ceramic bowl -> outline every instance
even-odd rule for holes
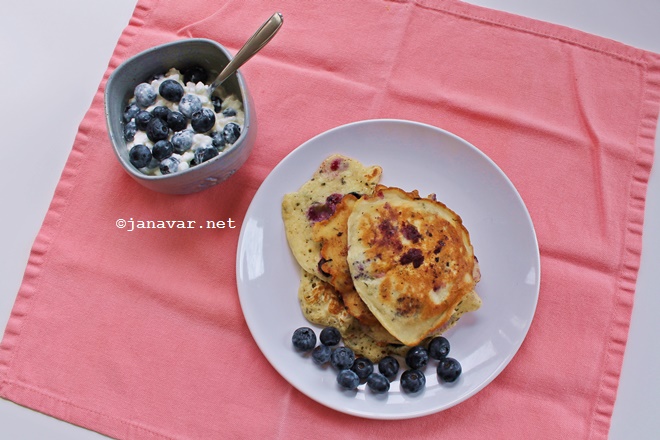
[[[252,100],[245,80],[239,70],[221,85],[228,93],[236,95],[242,100],[245,115],[244,124],[240,136],[234,144],[228,146],[217,156],[203,163],[175,173],[164,175],[148,175],[133,166],[129,159],[127,144],[124,138],[124,125],[123,114],[136,86],[154,76],[166,73],[169,69],[174,68],[181,70],[194,65],[198,65],[208,70],[210,83],[231,59],[231,54],[221,45],[214,41],[205,39],[184,39],[150,48],[128,59],[115,69],[107,81],[104,95],[106,122],[110,140],[117,158],[124,169],[133,179],[145,187],[158,192],[173,194],[187,194],[197,192],[223,182],[235,173],[248,159],[256,138],[256,117]]]

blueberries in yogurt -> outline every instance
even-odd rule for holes
[[[156,160],[161,161],[166,158],[170,157],[173,153],[173,146],[171,142],[167,140],[158,140],[152,148],[152,155]]]
[[[168,107],[164,106],[156,106],[151,112],[153,117],[162,119],[163,121],[167,121],[168,116],[171,111]]]
[[[169,157],[160,162],[160,166],[159,168],[162,174],[167,175],[165,174],[170,174],[176,172],[180,163],[178,159],[174,157]]]
[[[134,91],[136,101],[139,106],[144,108],[148,107],[153,104],[156,100],[157,96],[156,92],[150,84],[146,83],[142,83],[137,85]]]
[[[137,128],[135,120],[130,120],[124,127],[124,139],[128,142],[133,141],[136,133],[137,132]]]
[[[144,110],[140,110],[135,117],[135,120],[137,128],[138,129],[143,131],[146,130],[148,122],[153,118],[153,115],[149,112]]]
[[[169,79],[162,82],[159,87],[159,94],[165,99],[171,102],[179,102],[184,95],[184,91],[183,87],[179,82],[174,80]]]
[[[194,84],[201,82],[205,84],[208,78],[208,75],[206,71],[203,67],[197,66],[192,66],[183,70],[183,78],[185,85],[189,82],[196,83]]]
[[[193,144],[193,140],[194,132],[191,130],[185,130],[174,133],[172,137],[171,142],[173,146],[174,150],[177,154],[182,154],[191,148]]]
[[[141,110],[139,106],[135,104],[131,104],[126,107],[126,108],[123,116],[126,123],[130,122],[140,111]]]
[[[140,144],[133,146],[129,153],[129,159],[132,164],[137,168],[142,168],[148,165],[152,158],[152,154],[148,147],[144,145]]]
[[[177,111],[170,111],[167,116],[166,122],[169,128],[176,132],[183,130],[187,127],[187,120],[185,116],[181,113]]]
[[[192,162],[193,165],[198,165],[219,155],[217,150],[211,146],[207,146],[205,147],[201,147],[196,150],[195,149],[194,158]]]
[[[215,115],[213,111],[207,108],[201,108],[200,110],[193,113],[191,119],[191,123],[193,130],[199,133],[205,133],[212,129],[215,124],[216,120]]]
[[[214,108],[214,110],[217,114],[218,113],[222,110],[222,106],[223,100],[219,96],[215,96],[215,95],[211,97],[211,102]]]
[[[163,120],[159,118],[152,118],[148,123],[146,129],[147,136],[152,142],[156,142],[160,140],[167,139],[169,134],[169,128]]]
[[[240,126],[233,122],[229,122],[231,123],[226,124],[223,130],[223,135],[227,143],[231,144],[235,143],[239,136],[240,136],[241,130]]]
[[[236,142],[241,133],[244,116],[242,104],[236,96],[228,94],[222,87],[218,88],[217,94],[209,98],[207,94],[207,86],[208,72],[197,65],[181,71],[173,68],[162,74],[157,74],[135,87],[134,94],[128,101],[121,118],[123,126],[123,135],[132,164],[146,174],[154,175],[175,173],[203,163],[221,154],[226,146]]]
[[[181,99],[179,103],[179,111],[185,116],[190,119],[194,113],[202,109],[202,104],[200,99],[198,96],[190,94],[185,94]]]

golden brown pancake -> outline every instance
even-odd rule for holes
[[[355,202],[348,220],[348,251],[347,260],[355,287],[359,295],[386,330],[398,340],[409,346],[419,344],[422,340],[447,324],[461,301],[475,289],[475,259],[468,232],[463,225],[460,217],[442,203],[430,198],[420,198],[416,190],[409,193],[397,188],[378,185],[372,195],[363,197]]]

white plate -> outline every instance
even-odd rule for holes
[[[237,255],[237,279],[240,302],[251,333],[266,358],[285,379],[304,394],[326,406],[345,413],[374,419],[401,419],[422,416],[443,410],[462,402],[489,384],[506,366],[518,350],[526,335],[535,311],[540,283],[540,257],[533,225],[523,201],[505,174],[485,155],[472,145],[454,135],[435,127],[415,122],[395,120],[372,120],[353,123],[333,129],[311,139],[289,154],[267,177],[256,194],[246,214],[239,239]],[[394,381],[387,395],[376,396],[362,385],[356,392],[341,391],[336,382],[336,373],[330,368],[318,368],[309,357],[302,356],[293,349],[290,336],[297,327],[310,325],[303,316],[297,300],[299,269],[288,247],[281,217],[281,201],[285,193],[295,191],[310,178],[321,162],[332,153],[339,153],[356,159],[367,165],[380,165],[383,170],[381,183],[409,191],[417,188],[422,195],[436,193],[438,198],[461,216],[470,233],[475,252],[479,259],[482,278],[476,289],[484,302],[481,309],[462,318],[456,326],[445,334],[451,344],[451,355],[461,362],[464,372],[453,385],[439,383],[435,370],[436,361],[430,362],[425,371],[427,382],[424,391],[416,395],[409,395],[399,389],[398,380]]]

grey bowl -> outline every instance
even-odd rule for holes
[[[210,81],[228,64],[232,56],[223,46],[211,40],[203,39],[185,39],[154,47],[144,51],[123,62],[110,76],[106,84],[104,99],[108,134],[117,158],[126,172],[139,183],[152,190],[163,193],[176,194],[187,194],[197,192],[223,182],[238,170],[246,161],[253,147],[256,136],[256,120],[253,103],[244,78],[239,70],[221,85],[229,92],[240,97],[243,103],[245,119],[241,135],[234,144],[228,147],[218,156],[208,161],[180,172],[159,176],[146,175],[134,167],[130,162],[123,134],[123,113],[136,85],[155,75],[165,73],[172,67],[180,69],[193,65],[200,65],[208,71]]]

